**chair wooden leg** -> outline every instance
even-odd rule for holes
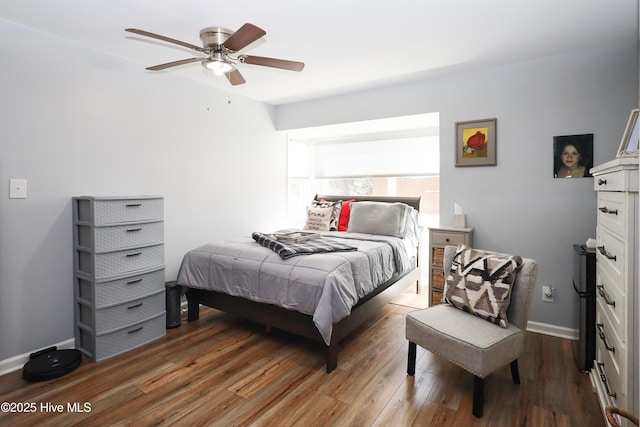
[[[515,384],[520,384],[519,370],[518,367],[517,359],[510,363],[511,373],[514,385]]]
[[[483,413],[484,389],[484,379],[474,375],[473,400],[473,410],[472,412],[475,417],[480,418],[482,417]]]
[[[417,349],[417,344],[410,341],[409,340],[408,353],[407,374],[411,376],[415,374],[416,355]]]

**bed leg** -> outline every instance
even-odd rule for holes
[[[326,356],[326,373],[330,373],[337,368],[337,364],[338,348],[337,344],[332,344],[334,345],[327,346]]]
[[[187,297],[188,303],[188,314],[187,318],[188,322],[191,322],[199,319],[199,303],[188,298]]]

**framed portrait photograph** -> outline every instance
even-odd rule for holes
[[[496,158],[496,118],[488,119],[459,122],[455,123],[456,131],[456,160],[455,167],[468,166],[493,166],[497,165]]]
[[[638,115],[640,110],[638,109],[632,110],[616,157],[638,157],[639,153],[639,144],[640,136]]]
[[[554,149],[553,174],[554,178],[580,178],[591,177],[589,171],[593,166],[593,134],[583,134],[579,135],[554,136]]]

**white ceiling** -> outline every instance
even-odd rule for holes
[[[156,79],[155,73],[173,73],[244,96],[276,105],[417,79],[441,73],[482,67],[586,49],[604,48],[638,40],[638,0],[397,0],[386,2],[371,0],[329,0],[310,2],[299,0],[55,0],[1,0],[0,18],[40,30],[138,63],[141,71]],[[160,72],[145,71],[144,67],[197,56],[195,51],[126,33],[125,28],[134,27],[198,45],[200,28],[218,25],[234,30],[248,21],[264,29],[268,34],[241,53],[301,61],[307,66],[299,73],[243,64],[239,68],[247,81],[244,85],[233,87],[223,78],[214,77],[197,62]],[[26,55],[38,54],[24,50]]]

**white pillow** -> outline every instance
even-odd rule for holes
[[[304,227],[305,231],[306,230],[329,231],[331,222],[333,207],[321,207],[307,206],[307,216],[306,223]]]
[[[361,233],[392,236],[401,238],[405,238],[407,219],[412,208],[406,204],[397,202],[393,203],[381,202],[355,202],[351,204],[351,214],[347,232]]]

